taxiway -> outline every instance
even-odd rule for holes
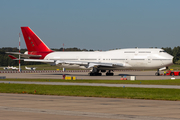
[[[62,79],[62,75],[64,74],[68,76],[74,76],[78,79],[87,80],[85,79],[90,79],[109,80],[120,80],[121,77],[126,77],[129,81],[131,75],[132,76],[136,76],[136,80],[161,80],[170,79],[173,77],[171,76],[155,76],[155,71],[116,71],[115,73],[114,71],[114,76],[106,76],[105,77],[104,72],[102,76],[90,76],[89,77],[88,72],[64,72],[58,73],[58,72],[40,73],[0,73],[0,76],[6,76],[6,78],[23,78],[42,79]],[[174,76],[175,79],[180,79],[180,76]]]
[[[5,120],[13,119],[14,120],[44,120],[55,119],[78,120],[82,119],[91,120],[117,120],[115,119],[125,120],[176,120],[180,119],[180,101],[171,101],[149,100],[128,99],[110,98],[106,98],[84,97],[58,96],[40,95],[16,94],[10,94],[0,93],[0,119]]]
[[[106,98],[84,97],[58,96],[42,95],[18,94],[14,94],[0,93],[0,119],[7,120],[11,119],[18,120],[44,120],[55,119],[78,120],[83,119],[92,120],[90,119],[97,120],[117,120],[115,119],[126,120],[176,120],[180,119],[180,106],[179,108],[180,101],[173,101],[151,100],[125,99],[113,98]],[[75,72],[71,73],[67,72],[61,73],[1,73],[0,76],[6,76],[6,78],[32,78],[61,79],[63,74],[70,76],[75,76],[79,79],[84,79],[82,80],[91,79],[98,79],[115,80],[119,80],[123,76],[127,77],[128,80],[132,76],[136,76],[136,80],[160,80],[171,79],[173,76],[154,76],[155,71],[120,71],[115,72],[115,76],[88,76],[88,72]],[[174,79],[180,79],[180,76],[175,76]],[[118,87],[124,86],[128,87],[125,83]],[[153,88],[150,86],[145,84],[145,87]],[[43,84],[47,82],[41,82],[38,84]],[[9,82],[7,81],[0,81],[3,82]],[[176,89],[180,89],[173,86]],[[64,84],[63,82],[59,84]],[[134,86],[139,86],[138,84]],[[160,88],[156,86],[155,88]],[[165,86],[160,86],[161,88]],[[104,84],[100,84],[101,86]]]

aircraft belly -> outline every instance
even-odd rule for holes
[[[57,66],[62,67],[68,68],[79,69],[89,69],[84,66],[82,66],[74,64],[73,65],[67,64],[57,64]]]
[[[98,69],[101,70],[118,70],[129,69],[129,67],[125,67],[113,66],[99,66]]]

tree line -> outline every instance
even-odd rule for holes
[[[161,48],[163,49],[168,53],[174,57],[173,59],[173,63],[176,64],[180,64],[180,60],[179,62],[180,58],[180,46],[176,46],[178,47],[174,47],[173,50],[171,47]]]
[[[0,48],[0,66],[17,66],[19,65],[19,61],[17,60],[13,60],[7,55],[10,55],[5,53],[7,52],[19,52],[19,49],[15,47],[16,48],[8,47],[2,47],[4,48]],[[60,48],[58,49],[52,48],[52,50],[57,51],[64,51],[62,50],[67,51],[92,51],[94,50],[80,49],[75,47],[73,48]],[[21,61],[21,65],[32,65],[43,64],[45,63],[35,62],[24,62],[22,59]],[[21,49],[21,53],[23,53],[28,50],[26,49]],[[14,56],[18,58],[19,58],[18,55],[12,55]]]
[[[6,47],[2,47],[4,48],[0,48],[0,66],[18,66],[19,62],[20,61],[14,60],[13,61],[10,57],[9,59],[8,53],[7,55],[6,52],[19,52],[18,48]],[[163,48],[161,48],[165,50],[165,51],[173,56],[174,56],[173,63],[176,64],[180,64],[180,46],[176,46],[178,47],[174,47],[173,49],[169,47]],[[73,48],[60,48],[58,49],[52,48],[52,50],[57,51],[64,51],[62,50],[67,51],[93,51],[91,48],[90,50],[84,49],[80,49],[75,47]],[[21,65],[33,65],[42,64],[44,63],[34,62],[27,62],[21,61]],[[21,53],[23,53],[28,50],[26,49],[21,49]],[[15,55],[15,57],[19,58],[18,57],[18,56]]]

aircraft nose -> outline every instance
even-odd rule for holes
[[[162,61],[165,66],[168,66],[173,65],[173,56],[169,54],[166,54],[164,57],[165,60]]]

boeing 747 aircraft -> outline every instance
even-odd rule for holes
[[[15,54],[19,55],[25,59],[22,60],[32,62],[42,62],[63,67],[66,68],[74,68],[91,69],[90,76],[101,76],[102,72],[106,72],[107,77],[108,76],[113,76],[113,70],[122,70],[126,69],[135,70],[144,69],[142,70],[149,69],[157,69],[157,71],[155,75],[159,76],[159,70],[164,69],[173,64],[172,62],[173,58],[173,56],[172,56],[167,53],[162,49],[154,48],[138,48],[124,49],[105,51],[98,51],[84,52],[86,51],[78,52],[69,52],[63,51],[65,52],[54,51],[47,47],[45,43],[28,27],[21,27],[22,32],[27,48],[28,51],[23,54],[14,52],[7,52],[10,54]],[[17,60],[19,60],[18,59],[11,55],[9,55],[12,59]]]

